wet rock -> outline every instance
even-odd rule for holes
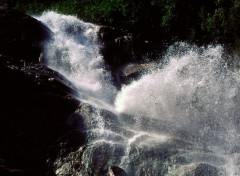
[[[168,44],[162,44],[162,40],[161,42],[153,42],[152,40],[148,40],[146,36],[143,36],[135,31],[130,31],[117,28],[107,27],[109,26],[104,26],[100,28],[99,33],[99,38],[102,44],[101,53],[103,55],[104,59],[109,66],[112,71],[115,71],[121,67],[129,63],[141,63],[145,60],[154,60],[159,59],[159,53],[165,49]]]
[[[14,62],[18,64],[20,60],[24,60],[30,62],[39,62],[39,58],[44,41],[50,38],[51,34],[50,30],[40,22],[33,18],[18,11],[7,8],[0,8],[0,26],[1,24],[0,33],[0,54],[3,54],[13,58]]]
[[[127,83],[131,78],[135,78],[139,76],[139,72],[140,72],[146,68],[148,64],[142,64],[146,57],[149,60],[156,59],[160,51],[158,46],[158,49],[152,53],[153,46],[157,47],[156,45],[126,30],[102,26],[99,31],[99,37],[101,44],[102,42],[102,47],[100,51],[105,61],[108,66],[107,68],[111,71],[116,87],[120,88],[122,83]]]
[[[24,176],[25,174],[23,170],[20,170],[15,168],[9,163],[5,160],[1,159],[0,160],[0,175],[3,176]]]
[[[71,119],[71,124],[76,124],[76,130],[79,125],[79,136],[85,136],[86,144],[82,143],[80,148],[74,151],[60,154],[58,159],[54,162],[55,174],[60,176],[63,175],[104,175],[112,175],[179,175],[190,176],[218,174],[221,175],[226,175],[223,171],[222,167],[225,163],[225,159],[216,155],[212,152],[183,139],[169,136],[164,133],[153,133],[145,131],[135,131],[134,128],[136,121],[126,124],[121,121],[122,118],[106,110],[97,108],[85,103],[81,103]],[[206,163],[213,163],[220,167],[216,167]],[[165,126],[157,125],[160,128]],[[134,117],[125,117],[128,119]],[[202,162],[204,164],[197,164]]]
[[[108,170],[108,176],[127,176],[126,172],[121,168],[116,166],[111,166],[113,167],[109,167]]]
[[[29,64],[20,66],[19,64],[15,65],[11,62],[11,58],[1,55],[0,58],[0,80],[1,84],[0,107],[0,136],[1,140],[0,151],[0,156],[9,163],[11,163],[11,172],[16,169],[24,172],[24,175],[31,175],[40,176],[44,175],[52,169],[47,168],[46,161],[49,157],[57,157],[55,156],[49,156],[56,154],[51,152],[50,148],[56,144],[59,138],[69,132],[67,124],[68,118],[75,110],[80,102],[73,97],[73,95],[75,90],[67,80],[58,73],[42,65],[34,64]]]
[[[102,43],[101,53],[103,56],[105,61],[109,66],[111,70],[114,70],[125,64],[129,61],[133,60],[135,58],[134,53],[132,50],[132,39],[131,34],[124,30],[104,26],[100,28],[99,33],[99,38]]]
[[[123,76],[127,77],[133,74],[141,71],[145,68],[143,64],[129,64],[127,65],[121,69],[121,72]]]
[[[7,176],[23,176],[26,174],[21,170],[8,168],[8,167],[1,165],[0,166],[0,175]]]
[[[157,64],[154,62],[150,62],[145,64],[134,63],[130,63],[123,66],[118,69],[114,72],[115,74],[115,78],[117,87],[121,87],[124,84],[128,84],[142,76],[145,73],[151,71],[156,70],[158,64]]]
[[[226,175],[223,170],[221,170],[215,166],[213,166],[209,164],[206,164],[202,163],[200,164],[190,173],[188,174],[191,175],[196,176],[200,175],[209,176],[213,176]]]

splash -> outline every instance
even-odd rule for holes
[[[106,172],[106,168],[112,165],[121,167],[130,175],[199,175],[205,173],[219,175],[237,175],[239,171],[240,135],[239,131],[240,103],[239,93],[240,79],[240,72],[229,69],[226,63],[227,58],[222,46],[197,47],[183,43],[178,43],[170,47],[163,58],[159,58],[158,64],[153,65],[141,78],[125,86],[118,92],[113,85],[110,74],[105,69],[104,61],[99,52],[99,44],[97,38],[99,26],[84,22],[72,16],[61,15],[54,12],[47,12],[37,18],[49,27],[53,33],[53,39],[46,44],[44,53],[45,63],[51,68],[59,72],[69,79],[77,88],[79,92],[77,96],[81,101],[87,102],[91,105],[81,105],[78,112],[86,123],[87,130],[82,133],[87,136],[88,141],[86,145],[70,155],[64,161],[62,165],[57,163],[56,175],[72,175],[72,171],[79,175],[97,175],[101,172]],[[80,169],[74,171],[74,162],[78,160],[81,154]]]
[[[239,73],[229,70],[226,62],[223,57],[223,48],[220,46],[204,48],[195,48],[185,44],[182,42],[178,48],[174,47],[170,48],[165,58],[167,60],[165,65],[159,64],[158,68],[145,75],[140,79],[126,86],[124,86],[117,96],[115,102],[116,108],[118,112],[140,116],[144,116],[171,121],[175,121],[189,125],[189,123],[206,124],[212,124],[211,128],[215,128],[215,125],[222,128],[227,128],[232,125],[236,125],[236,121],[240,114],[238,107],[239,99],[239,86],[240,80]]]
[[[200,146],[205,147],[221,155],[226,155],[227,175],[233,175],[237,174],[238,163],[239,157],[230,157],[227,155],[238,156],[240,151],[239,145],[240,141],[239,128],[240,126],[239,121],[240,113],[239,106],[240,102],[239,95],[240,76],[239,72],[229,69],[226,59],[230,59],[224,52],[222,46],[209,46],[206,48],[200,48],[195,46],[191,46],[184,43],[177,43],[169,48],[166,55],[159,63],[156,70],[151,70],[140,79],[124,86],[117,96],[115,102],[116,110],[121,113],[130,114],[136,118],[147,117],[148,121],[152,121],[151,126],[144,129],[153,130],[157,130],[153,125],[156,120],[171,124],[172,131],[177,130],[170,135],[189,141],[195,142]],[[158,130],[161,131],[160,125]],[[181,129],[184,133],[180,133]]]
[[[139,80],[134,82],[128,86],[124,86],[118,95],[115,102],[117,111],[133,114],[145,115],[157,118],[178,119],[180,115],[186,117],[193,116],[203,117],[216,116],[221,117],[223,116],[232,117],[234,113],[238,113],[235,101],[234,101],[238,94],[239,77],[237,73],[234,73],[228,70],[227,66],[222,58],[223,50],[221,46],[214,47],[210,47],[206,49],[201,48],[201,51],[195,50],[189,46],[184,53],[169,53],[165,56],[168,60],[168,63],[164,66],[145,75]]]

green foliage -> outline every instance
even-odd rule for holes
[[[85,7],[84,11],[86,18],[87,18],[94,21],[102,21],[111,24],[117,21],[117,20],[121,20],[125,18],[126,18],[127,10],[127,5],[124,1],[124,0],[104,0],[100,2],[96,2]]]
[[[151,3],[151,4],[153,7],[157,7],[159,11],[162,15],[161,16],[161,20],[160,25],[161,27],[165,27],[171,24],[170,23],[170,22],[174,15],[175,5],[175,4],[174,0],[152,0]]]
[[[233,43],[238,44],[237,39],[240,33],[239,22],[240,24],[240,0],[218,0],[216,1],[215,2],[215,8],[211,11],[206,11],[202,12],[202,19],[201,17],[202,23],[202,30],[207,32],[208,33],[214,38],[219,40],[219,42],[226,43]]]
[[[216,41],[224,43],[232,43],[238,45],[239,43],[238,39],[240,35],[240,0],[168,0],[55,0],[51,1],[47,0],[0,0],[1,3],[16,3],[16,8],[29,13],[39,13],[45,10],[53,10],[67,14],[72,14],[76,15],[80,18],[92,22],[125,28],[129,29],[146,38],[154,40],[167,40],[173,38],[181,40],[187,40],[195,42],[208,42],[216,40]]]
[[[28,13],[34,14],[38,14],[42,12],[48,8],[43,4],[40,4],[36,1],[34,1],[30,3],[25,3],[27,4],[18,2],[17,1],[16,5],[15,5],[18,10]]]
[[[51,10],[55,10],[54,11],[66,14],[75,14],[76,16],[76,13],[75,13],[77,9],[76,9],[78,5],[78,1],[76,0],[61,0],[63,1],[58,1],[52,4],[51,5],[49,9]]]

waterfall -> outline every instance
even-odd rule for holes
[[[240,174],[240,137],[239,133],[240,101],[239,91],[240,85],[240,73],[230,69],[226,61],[231,56],[226,56],[222,46],[197,47],[183,43],[177,43],[169,48],[164,56],[150,68],[137,80],[123,86],[119,92],[114,86],[110,74],[105,69],[104,61],[99,52],[100,45],[97,38],[99,26],[84,22],[72,16],[61,15],[54,12],[45,12],[41,17],[35,17],[49,27],[53,33],[53,38],[45,44],[44,57],[44,63],[49,67],[59,72],[71,81],[78,89],[77,98],[86,103],[77,111],[84,120],[88,129],[83,133],[87,135],[87,144],[68,156],[62,162],[60,158],[57,162],[56,175],[95,175],[106,174],[111,166],[116,166],[125,170],[128,175],[226,175],[232,176]],[[78,159],[78,169],[73,166]]]
[[[195,48],[182,43],[175,47],[169,48],[168,54],[165,56],[168,61],[164,66],[160,63],[157,69],[148,73],[138,80],[124,87],[118,94],[115,102],[117,111],[138,116],[145,116],[171,122],[182,128],[189,128],[189,132],[193,133],[197,132],[206,139],[210,132],[219,134],[216,136],[223,135],[226,141],[228,133],[236,133],[235,136],[238,136],[239,122],[240,113],[239,108],[239,92],[240,78],[238,72],[234,72],[229,69],[223,56],[223,48],[220,46],[210,46],[207,48]]]
[[[111,84],[111,77],[109,73],[104,69],[104,61],[102,57],[99,53],[99,44],[97,38],[97,33],[99,29],[99,26],[92,24],[83,22],[75,17],[71,16],[67,16],[58,14],[54,12],[46,12],[41,16],[36,18],[41,21],[47,26],[48,26],[53,33],[53,38],[45,45],[44,56],[44,61],[47,66],[59,72],[70,80],[79,90],[79,95],[80,100],[93,102],[98,100],[100,101],[96,103],[104,102],[111,103],[116,92],[115,88]]]

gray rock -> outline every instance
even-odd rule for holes
[[[113,167],[109,167],[108,170],[108,176],[127,176],[127,174],[122,168],[115,166],[111,166]]]

